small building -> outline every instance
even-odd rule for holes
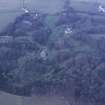
[[[66,34],[71,34],[72,32],[72,28],[71,27],[67,27],[64,32]]]

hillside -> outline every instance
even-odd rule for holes
[[[59,94],[69,98],[72,97],[76,102],[81,101],[81,105],[84,105],[84,103],[88,103],[85,105],[90,105],[90,103],[93,105],[104,105],[105,101],[105,97],[104,93],[105,89],[105,71],[104,73],[105,67],[105,35],[104,37],[105,31],[105,19],[103,15],[99,15],[94,17],[94,15],[88,14],[81,14],[76,11],[66,3],[66,7],[60,12],[52,15],[50,14],[41,13],[37,11],[26,13],[16,18],[14,22],[8,25],[0,35],[0,90],[13,94],[23,96],[30,96],[33,94],[43,95],[50,94]]]

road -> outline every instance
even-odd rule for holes
[[[71,105],[67,103],[69,102],[65,99],[63,98],[65,97],[56,96],[58,95],[50,96],[46,96],[48,95],[44,96],[35,96],[35,95],[31,97],[27,97],[17,96],[2,92],[0,92],[0,105]]]

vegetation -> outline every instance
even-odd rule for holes
[[[92,16],[87,17],[82,15],[77,15],[77,13],[73,11],[66,9],[68,10],[55,15],[47,15],[40,13],[37,17],[35,13],[26,13],[21,16],[16,18],[15,22],[5,29],[5,31],[1,33],[1,38],[2,36],[4,41],[0,40],[0,89],[14,94],[21,95],[31,95],[33,91],[38,94],[43,94],[53,92],[60,92],[66,95],[73,96],[77,100],[85,101],[89,105],[92,103],[92,105],[104,105],[105,101],[105,43],[105,37],[103,33],[105,33],[105,23],[100,23],[96,18],[92,18]],[[66,29],[72,27],[72,33],[65,33]],[[66,13],[65,16],[62,14]],[[66,21],[62,21],[62,19],[65,20]],[[10,41],[10,36],[12,38]]]

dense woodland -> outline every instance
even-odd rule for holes
[[[80,100],[87,103],[85,105],[100,105],[104,105],[105,101],[105,18],[103,13],[103,15],[97,12],[98,15],[94,16],[95,15],[84,14],[76,12],[72,7],[71,8],[67,2],[66,5],[61,12],[51,15],[42,13],[37,11],[25,13],[20,16],[16,18],[14,22],[9,24],[0,34],[0,89],[7,92],[18,95],[29,96],[32,94],[62,94],[69,97],[73,96],[76,101]]]

